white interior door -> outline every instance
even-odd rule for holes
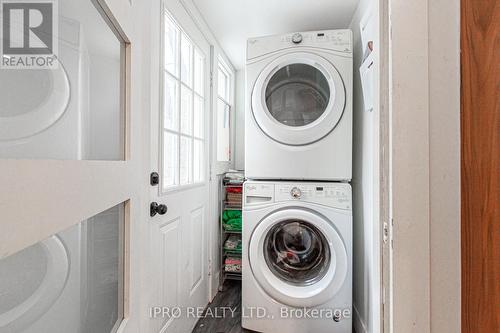
[[[140,244],[141,216],[147,216],[147,210],[140,201],[149,192],[142,176],[141,152],[148,142],[140,136],[143,125],[144,100],[141,96],[144,80],[140,65],[146,5],[119,0],[65,0],[50,2],[46,1],[10,2],[11,8],[2,0],[2,25],[11,29],[9,40],[2,40],[11,46],[27,48],[8,55],[3,47],[1,59],[19,60],[24,52],[30,57],[41,57],[31,46],[47,48],[56,66],[44,68],[0,68],[0,128],[5,129],[0,137],[0,332],[116,332],[139,332],[140,311],[138,297],[140,248],[131,249],[130,244]],[[32,17],[43,22],[26,43],[20,27],[32,27]]]
[[[210,46],[182,4],[177,1],[166,1],[161,5],[161,16],[158,22],[159,39],[158,52],[152,54],[152,65],[153,77],[151,90],[158,105],[154,103],[152,110],[151,141],[152,171],[158,170],[160,182],[151,189],[151,201],[169,208],[164,215],[158,214],[150,219],[150,255],[152,280],[157,291],[150,299],[151,306],[160,306],[166,309],[180,309],[180,317],[172,313],[162,314],[154,319],[154,330],[168,332],[190,332],[196,322],[196,318],[186,313],[188,307],[204,307],[208,302],[208,253],[209,175],[208,171],[210,92]]]

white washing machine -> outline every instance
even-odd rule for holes
[[[350,30],[329,30],[325,31],[306,32],[249,39],[247,43],[245,137],[245,170],[247,179],[256,179],[330,180],[337,181],[350,180],[352,173],[352,78],[353,74],[352,51],[352,34]]]
[[[249,181],[244,184],[243,220],[242,327],[260,332],[304,333],[343,333],[352,332],[352,225],[351,186],[346,183],[305,183]]]

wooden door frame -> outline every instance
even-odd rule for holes
[[[499,90],[500,80],[498,39],[500,34],[500,4],[496,0],[484,1],[461,0],[461,72],[462,76],[461,93],[461,182],[462,269],[462,332],[498,332],[500,328],[500,210],[499,206],[500,194],[500,109]]]

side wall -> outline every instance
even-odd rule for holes
[[[429,83],[430,167],[430,237],[431,319],[431,332],[461,332],[460,307],[461,302],[460,291],[461,284],[460,265],[460,54],[460,1],[434,0],[429,3]]]
[[[381,45],[378,41],[378,31],[374,31],[374,53],[375,57],[372,82],[375,96],[373,111],[365,111],[359,68],[363,60],[363,51],[361,39],[360,21],[371,9],[374,21],[373,26],[378,27],[378,1],[361,0],[350,24],[354,39],[354,68],[353,131],[353,206],[354,258],[353,303],[354,327],[358,333],[380,332],[380,282],[380,247],[379,194],[379,122],[380,114],[378,98],[379,66],[378,56]]]
[[[390,0],[391,34],[390,64],[391,68],[391,152],[391,178],[393,258],[392,315],[393,332],[460,332],[460,162],[459,158],[460,140],[460,92],[459,61],[460,57],[459,34],[459,3],[441,0],[433,1],[412,1]]]

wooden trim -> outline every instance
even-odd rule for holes
[[[136,178],[137,172],[127,161],[98,161],[32,160],[2,160],[0,167],[0,183],[3,187],[0,193],[0,203],[2,214],[2,232],[0,232],[0,259],[48,237],[120,203],[129,199],[134,192],[135,183],[123,180]],[[40,193],[47,193],[43,197]]]
[[[500,332],[500,108],[500,49],[499,45],[500,33],[500,2],[496,0],[461,0],[461,183],[462,299],[462,333]]]

